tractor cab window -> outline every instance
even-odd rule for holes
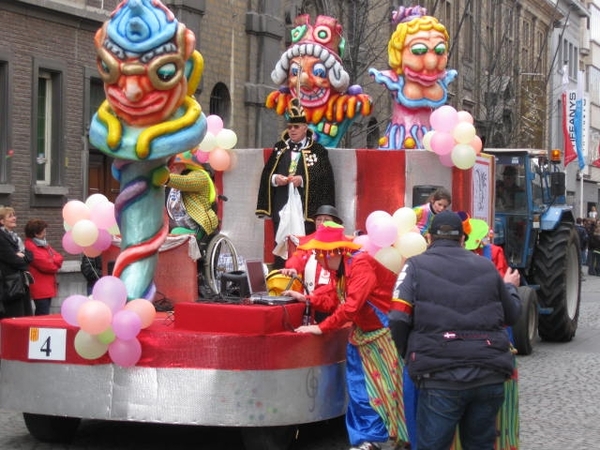
[[[547,158],[531,158],[530,163],[531,163],[530,172],[533,174],[531,183],[532,187],[532,199],[534,207],[539,207],[544,204],[543,195],[543,184],[542,174],[544,170],[547,170]]]
[[[526,191],[524,183],[525,176],[522,172],[522,165],[516,164],[500,164],[496,165],[496,197],[495,206],[498,211],[510,211],[526,209]]]

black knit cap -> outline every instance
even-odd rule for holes
[[[451,211],[442,211],[434,216],[430,229],[430,234],[434,237],[438,238],[459,240],[462,235],[464,234],[462,221],[459,215]]]

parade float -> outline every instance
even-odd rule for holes
[[[113,208],[120,242],[111,275],[105,274],[89,297],[81,295],[64,301],[60,315],[6,319],[1,324],[0,406],[23,413],[29,432],[41,441],[66,441],[73,437],[82,419],[240,427],[247,449],[287,449],[297,425],[339,417],[346,411],[345,360],[348,327],[322,336],[297,334],[292,331],[301,324],[304,305],[271,306],[183,299],[172,295],[173,311],[156,313],[152,303],[157,294],[157,273],[169,273],[169,285],[198,287],[181,272],[160,264],[159,251],[169,236],[164,210],[164,185],[168,175],[167,162],[173,155],[200,147],[209,127],[202,109],[193,96],[203,73],[204,60],[195,47],[195,36],[159,0],[124,0],[95,36],[99,73],[105,85],[106,99],[93,119],[89,136],[94,146],[115,159],[113,174],[122,186]],[[411,207],[418,198],[417,185],[451,185],[456,209],[472,210],[474,199],[490,188],[486,183],[471,190],[473,170],[489,171],[489,161],[481,156],[456,157],[442,165],[435,141],[431,151],[332,150],[330,154],[336,177],[337,205],[348,225],[367,231],[360,242],[389,268],[398,271],[404,258],[424,248],[418,238],[402,241],[394,211]],[[284,86],[270,95],[266,105],[284,113],[291,96],[300,98],[324,144],[335,147],[357,114],[370,114],[371,99],[357,87],[347,89],[349,81],[339,61],[344,42],[336,19],[321,17],[312,25],[307,15],[297,18],[290,49],[282,56],[273,74]],[[228,192],[229,201],[221,206],[222,225],[244,255],[266,256],[263,227],[248,225],[254,216],[252,206],[267,149],[237,149],[238,166],[217,176],[217,190]],[[326,97],[309,104],[303,90],[315,89],[301,79],[309,74],[321,74],[332,83]],[[459,141],[446,142],[443,151],[447,155]],[[43,380],[54,380],[51,390]]]

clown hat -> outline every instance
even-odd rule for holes
[[[199,169],[204,169],[204,166],[198,160],[196,156],[195,151],[189,151],[189,150],[178,154],[174,156],[170,162],[170,165],[177,164],[184,164],[187,168],[192,170]]]
[[[470,226],[469,239],[465,243],[465,248],[468,250],[474,250],[480,247],[483,241],[489,234],[489,226],[484,220],[471,218],[469,221]]]
[[[327,221],[320,226],[314,234],[313,238],[307,242],[297,247],[302,250],[320,250],[324,251],[341,250],[358,250],[362,246],[359,244],[354,242],[349,238],[345,236],[343,226],[331,221]]]

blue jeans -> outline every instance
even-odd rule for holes
[[[459,425],[460,438],[463,450],[493,450],[496,436],[496,416],[504,400],[504,385],[499,383],[461,390],[435,389],[421,388],[418,393],[417,416],[418,450],[448,450],[451,446],[457,425]]]

